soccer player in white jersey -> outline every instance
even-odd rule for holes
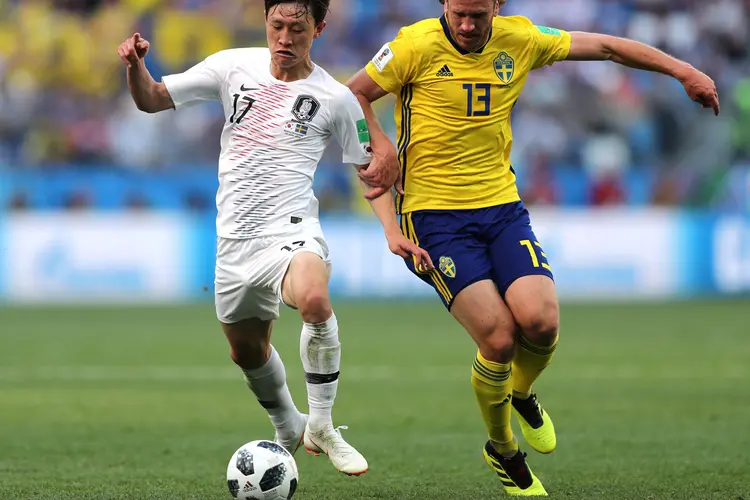
[[[276,430],[276,440],[294,454],[302,442],[312,454],[326,453],[336,468],[347,475],[360,475],[368,470],[367,460],[334,429],[331,413],[338,385],[340,358],[338,326],[328,295],[330,264],[327,247],[318,219],[318,202],[312,190],[314,172],[332,135],[336,137],[344,152],[344,161],[366,169],[372,159],[368,130],[359,103],[350,91],[311,61],[309,53],[313,40],[323,33],[329,0],[265,0],[268,48],[244,48],[218,52],[184,73],[164,77],[162,83],[155,82],[143,63],[150,44],[136,33],[117,49],[126,66],[129,89],[139,109],[152,113],[209,100],[220,100],[227,119],[222,133],[217,206],[216,312],[231,347],[231,358],[242,370],[248,385],[267,412]],[[280,301],[299,310],[303,320],[300,351],[307,382],[309,417],[296,409],[287,386],[284,364],[270,342],[272,323],[278,318]],[[429,256],[399,233],[387,229],[390,250],[403,257],[415,256],[430,267]],[[367,196],[390,191],[391,184],[373,187]]]

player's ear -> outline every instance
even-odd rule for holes
[[[327,21],[323,21],[315,27],[314,38],[316,38],[320,37],[327,24]]]

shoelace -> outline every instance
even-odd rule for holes
[[[339,426],[334,429],[334,436],[329,441],[330,445],[334,452],[338,454],[344,456],[349,456],[352,452],[351,446],[344,440],[341,431],[344,430],[348,430],[348,426]]]
[[[543,421],[543,410],[539,404],[535,393],[532,393],[527,399],[523,401],[523,403],[529,405],[530,409],[534,412],[535,421],[536,419],[538,421],[531,424],[541,424]]]

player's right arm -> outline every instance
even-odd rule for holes
[[[399,164],[397,152],[380,125],[372,108],[371,104],[389,93],[397,94],[405,86],[412,82],[416,77],[420,61],[420,54],[406,29],[402,29],[394,40],[384,45],[367,66],[350,79],[347,85],[359,101],[365,115],[370,132],[374,156],[373,161],[367,169],[360,172],[360,178],[368,184],[383,184],[387,179],[397,183],[397,190],[403,195],[400,183],[401,170]]]
[[[214,54],[182,73],[164,76],[161,82],[155,82],[145,65],[144,58],[150,47],[149,42],[143,39],[136,33],[119,47],[118,52],[128,68],[128,82],[131,94],[138,108],[145,112],[152,113],[210,100],[220,100],[223,83],[232,61],[232,51],[224,51]]]
[[[367,74],[366,69],[362,69],[347,82],[347,86],[352,90],[362,109],[369,129],[373,151],[373,159],[367,168],[359,171],[360,178],[371,186],[376,183],[384,185],[395,185],[399,194],[403,194],[401,183],[401,176],[397,151],[382,128],[371,104],[388,94]],[[372,194],[368,193],[364,196],[371,201],[382,195],[384,191],[376,190]]]
[[[118,47],[118,54],[127,68],[127,83],[134,101],[139,110],[149,113],[154,113],[174,108],[174,103],[164,83],[156,82],[146,67],[144,60],[150,48],[150,42],[140,37],[140,33],[136,33]]]

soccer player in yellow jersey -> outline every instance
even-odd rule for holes
[[[443,16],[405,27],[348,84],[362,104],[368,119],[376,161],[360,175],[372,185],[389,176],[395,181],[400,163],[402,182],[395,204],[401,215],[400,228],[390,195],[376,199],[376,212],[390,235],[402,232],[429,253],[437,269],[420,269],[407,260],[410,269],[434,287],[450,312],[479,345],[472,369],[472,383],[489,436],[482,453],[510,495],[547,495],[543,486],[530,470],[511,429],[510,416],[513,409],[528,445],[542,453],[551,453],[557,445],[551,416],[540,406],[531,386],[551,360],[558,340],[558,304],[550,264],[531,227],[529,214],[520,200],[510,159],[512,140],[510,114],[532,70],[564,60],[609,60],[634,68],[660,72],[678,79],[694,101],[719,112],[719,102],[714,82],[702,72],[651,47],[633,41],[599,34],[565,31],[535,25],[524,17],[498,17],[499,0],[445,0]],[[389,93],[397,94],[396,121],[400,130],[397,152],[374,119],[370,103]]]

